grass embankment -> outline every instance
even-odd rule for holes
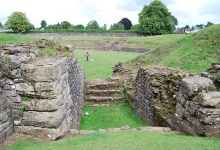
[[[74,50],[74,54],[77,58],[81,66],[84,68],[86,76],[86,80],[93,79],[105,79],[112,75],[112,67],[119,62],[125,62],[138,56],[140,53],[129,52],[125,52],[107,51],[100,51],[90,50],[88,51],[90,55],[89,60],[90,61],[86,61],[86,59],[85,55],[87,51],[81,50]],[[92,62],[91,60],[92,58]]]
[[[218,62],[220,59],[220,25],[215,25],[210,27],[209,27],[202,30],[196,33],[187,35],[186,36],[179,39],[177,39],[172,42],[166,44],[140,56],[131,61],[128,62],[127,65],[133,68],[138,68],[142,66],[151,65],[161,65],[170,67],[177,68],[187,71],[191,73],[200,73],[204,71],[214,62]]]
[[[89,135],[77,137],[68,138],[68,139],[55,142],[47,143],[34,142],[29,140],[25,140],[21,142],[15,144],[9,147],[8,150],[49,150],[70,150],[74,149],[85,150],[140,150],[197,150],[218,150],[220,146],[220,139],[212,138],[208,139],[208,138],[197,137],[183,136],[177,135],[170,133],[161,133],[142,131],[119,131],[121,132],[99,133],[94,133]]]
[[[168,43],[174,40],[179,39],[183,37],[185,37],[185,35],[181,34],[171,34],[169,35],[160,35],[156,36],[138,37],[125,37],[126,40],[122,44],[121,46],[127,47],[142,48],[155,48],[163,44]],[[111,40],[118,41],[119,41],[123,38],[117,37],[102,37],[84,36],[72,36],[70,37],[65,37],[64,45],[65,44],[71,44],[75,46],[76,47],[78,47],[83,48],[81,47],[88,48],[97,48],[99,45],[99,41]]]
[[[14,34],[0,33],[0,43],[2,44],[6,44],[11,43],[11,44],[23,42],[31,42],[42,39],[42,37],[32,36],[27,36],[18,34]]]

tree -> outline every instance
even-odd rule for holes
[[[140,29],[140,25],[138,24],[136,24],[132,26],[130,30],[139,31]]]
[[[107,30],[107,25],[105,23],[102,28],[103,30]]]
[[[173,22],[176,27],[178,25],[178,21],[176,17],[172,15],[171,14],[171,19]]]
[[[100,29],[100,27],[97,22],[96,20],[93,20],[91,21],[87,24],[86,29]]]
[[[187,25],[186,24],[185,29],[189,29],[190,27],[191,26]]]
[[[79,25],[76,25],[72,28],[77,29],[84,29],[85,27],[81,24],[77,24]]]
[[[214,25],[215,24],[211,22],[207,22],[206,28],[207,27]]]
[[[132,26],[132,25],[131,21],[127,18],[122,18],[124,19],[120,19],[122,20],[118,22],[121,23],[124,25],[124,29],[126,30],[130,30]]]
[[[63,21],[60,25],[62,29],[67,29],[71,27],[72,26],[71,23],[70,23],[67,21]]]
[[[0,28],[3,28],[3,25],[0,21]]]
[[[197,24],[196,27],[201,29],[204,28],[205,25],[203,24]]]
[[[48,25],[47,24],[45,20],[42,20],[41,23],[41,27],[39,28],[44,28]]]
[[[109,30],[124,30],[124,25],[121,23],[113,23],[115,24],[111,25]]]
[[[26,14],[21,12],[15,12],[11,14],[8,18],[7,23],[6,21],[5,26],[6,28],[11,30],[15,32],[24,32],[29,31],[33,29],[34,29],[34,25],[31,24],[26,16]]]
[[[140,32],[146,34],[160,34],[173,33],[175,28],[174,25],[173,21],[171,19],[171,14],[163,3],[159,0],[153,0],[155,1],[151,2],[149,6],[145,5],[144,6],[142,10],[139,14],[139,20],[140,28]]]

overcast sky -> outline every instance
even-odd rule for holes
[[[67,21],[74,25],[81,24],[86,26],[88,22],[92,20],[96,20],[101,27],[106,23],[109,29],[111,24],[119,22],[123,18],[125,17],[131,20],[133,25],[138,23],[138,13],[140,13],[144,5],[148,5],[154,0],[108,0],[110,1],[102,0],[35,0],[37,1],[29,0],[0,0],[0,22],[4,23],[7,21],[7,17],[11,15],[14,11],[24,12],[30,21],[36,27],[40,27],[41,20],[45,20],[49,24],[55,24],[63,21]],[[215,24],[220,24],[220,0],[160,0],[168,9],[178,20],[179,24],[177,27],[182,27],[186,25],[192,26],[198,24],[205,24],[209,21]]]

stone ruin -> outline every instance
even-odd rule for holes
[[[151,48],[141,48],[127,47],[123,46],[123,44],[126,40],[126,38],[122,38],[118,41],[112,40],[108,40],[98,41],[98,45],[97,48],[94,49],[109,51],[117,51],[130,52],[134,52],[143,53],[147,52],[151,50]]]
[[[167,126],[171,128],[176,131],[181,131],[188,134],[195,136],[206,136],[210,137],[213,136],[220,137],[220,92],[215,92],[215,87],[211,79],[198,76],[194,74],[189,74],[180,70],[175,69],[166,67],[158,66],[150,66],[146,67],[140,68],[136,76],[130,71],[126,77],[124,77],[124,84],[126,96],[132,108],[140,118],[152,125],[161,126]],[[112,69],[116,71],[115,75],[123,74],[124,70],[128,70],[122,65],[119,66],[118,64]]]
[[[51,46],[59,51],[67,51],[72,52],[71,47],[62,46],[46,40],[35,43],[23,43],[15,45],[10,44],[1,46],[0,49],[1,54],[0,77],[0,144],[14,131],[29,134],[54,140],[63,136],[71,129],[78,129],[81,115],[83,99],[84,76],[84,71],[79,65],[77,59],[72,55],[69,57],[62,57],[58,56],[54,57],[40,57],[40,51],[47,46]]]
[[[70,57],[40,57],[41,49],[50,46],[61,52],[72,51],[71,46],[62,46],[45,40],[35,43],[23,43],[15,45],[9,44],[0,46],[0,55],[1,53],[0,63],[0,143],[10,136],[13,131],[25,133],[47,138],[54,140],[63,136],[71,129],[78,129],[80,121],[83,100],[84,72],[72,54]],[[151,66],[140,68],[137,74],[133,73],[120,62],[113,69],[113,74],[117,76],[124,76],[124,86],[127,98],[132,108],[141,119],[154,125],[161,126],[168,126],[177,131],[181,131],[196,136],[213,136],[220,137],[220,92],[216,92],[212,80],[192,74],[189,74],[179,70],[166,67],[156,66]],[[218,65],[214,63],[215,73],[219,73]]]

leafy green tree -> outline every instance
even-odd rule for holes
[[[175,28],[174,25],[173,21],[171,19],[171,14],[163,3],[159,0],[153,0],[155,1],[151,2],[149,6],[145,5],[142,10],[139,14],[139,20],[140,28],[140,32],[146,34],[160,34],[173,33]]]
[[[44,28],[48,25],[47,24],[45,20],[42,20],[41,23],[41,27],[39,28]]]
[[[200,29],[204,28],[204,24],[198,24],[195,26],[200,28]]]
[[[176,27],[178,25],[178,21],[176,17],[172,15],[171,14],[171,19],[173,22]]]
[[[100,29],[100,27],[97,22],[96,20],[93,20],[91,21],[87,24],[86,29]]]
[[[84,29],[85,28],[82,24],[79,24],[72,27],[75,29]]]
[[[214,25],[215,24],[211,22],[207,22],[206,28],[207,27]]]
[[[185,29],[188,28],[189,30],[190,26],[188,24],[187,26],[186,24]]]
[[[113,23],[115,24],[111,25],[109,30],[124,30],[124,25],[121,23]]]
[[[0,21],[0,28],[3,28],[3,25]]]
[[[140,29],[140,25],[138,24],[136,24],[132,26],[130,30],[139,31]]]
[[[70,25],[72,24],[67,21],[63,21],[60,25],[62,29],[66,29],[71,28],[72,25]]]
[[[46,30],[53,30],[54,28],[54,26],[52,25],[48,25],[43,29]]]
[[[11,30],[15,32],[24,32],[29,31],[33,29],[34,29],[34,25],[31,24],[26,16],[26,14],[21,12],[13,12],[8,18],[7,23],[6,21],[5,26],[6,28]]]

